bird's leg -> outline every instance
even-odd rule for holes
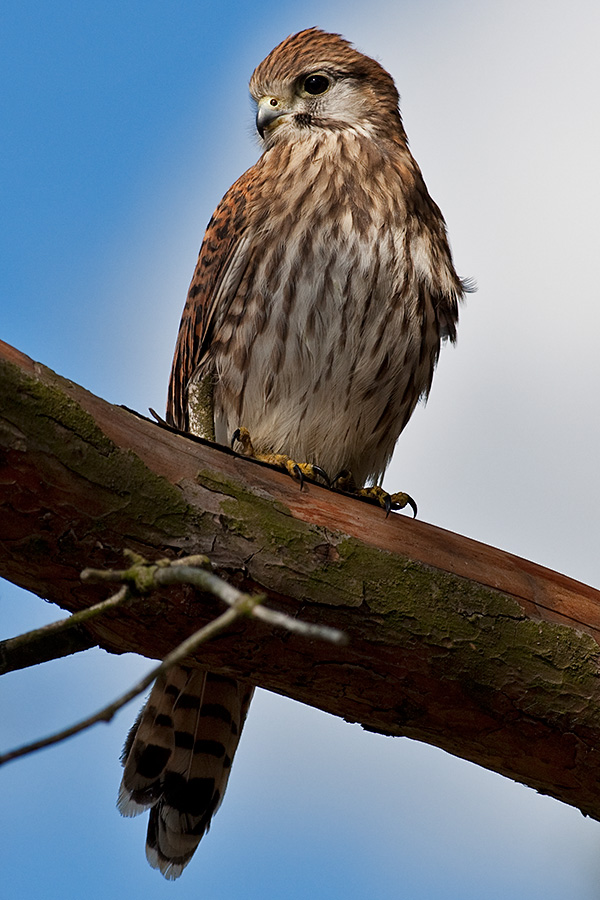
[[[355,495],[366,501],[382,507],[386,512],[386,517],[392,511],[397,511],[409,505],[416,519],[417,513],[417,504],[407,493],[401,492],[390,494],[381,487],[377,485],[361,488],[357,488],[352,474],[348,470],[344,470],[332,481],[332,486],[344,491]]]
[[[301,489],[305,478],[314,479],[320,478],[329,486],[330,480],[326,472],[320,467],[311,463],[299,463],[285,454],[271,453],[257,453],[254,449],[248,429],[239,426],[234,433],[231,440],[232,449],[236,441],[241,445],[243,455],[282,469],[300,482]]]

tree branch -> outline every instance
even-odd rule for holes
[[[205,552],[220,574],[242,591],[265,594],[271,607],[290,616],[335,627],[349,634],[347,646],[315,644],[251,621],[234,624],[195,654],[198,663],[304,701],[376,731],[424,740],[555,796],[600,820],[600,594],[589,587],[514,556],[403,516],[392,516],[340,494],[309,484],[301,492],[291,478],[203,441],[186,438],[103,401],[5,346],[0,345],[0,574],[73,612],[102,600],[98,585],[79,583],[78,574],[84,566],[114,567],[124,546],[151,559]],[[131,607],[113,611],[81,626],[93,641],[115,652],[132,651],[160,659],[186,635],[217,616],[217,600],[185,586],[172,586]]]

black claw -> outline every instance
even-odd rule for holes
[[[300,483],[300,490],[302,490],[304,482],[304,475],[299,465],[297,463],[293,465],[293,470],[295,477],[297,477]]]
[[[165,419],[160,416],[153,408],[149,408],[149,411],[158,424],[169,427],[168,424]]]
[[[384,503],[384,507],[386,515],[386,519],[388,517],[392,509],[392,501],[391,497],[389,493],[388,492],[385,496]]]
[[[406,499],[402,505],[396,501],[392,507],[394,510],[402,509],[406,506],[410,506],[413,512],[413,518],[416,518],[418,511],[416,502],[409,495],[405,495]]]
[[[316,465],[312,466],[314,472],[320,477],[324,480],[328,487],[331,487],[332,484],[326,472],[320,467]]]
[[[230,446],[233,450],[233,446],[236,441],[239,440],[240,436],[240,430],[238,427],[234,432],[232,436]]]

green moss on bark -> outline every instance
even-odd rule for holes
[[[180,535],[186,530],[185,522],[189,509],[178,489],[168,481],[152,472],[134,453],[117,447],[99,428],[91,415],[61,389],[61,379],[49,370],[44,370],[44,382],[28,375],[14,365],[2,361],[0,368],[0,384],[4,395],[2,416],[16,428],[15,442],[22,442],[20,435],[26,431],[30,442],[64,466],[101,490],[105,490],[115,497],[113,516],[119,517],[119,511],[134,504],[139,521],[158,529],[166,535]],[[106,529],[107,519],[101,519],[95,525],[99,534]],[[114,485],[119,485],[118,493],[114,492]]]

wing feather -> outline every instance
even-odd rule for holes
[[[183,312],[170,375],[167,408],[167,422],[182,430],[190,430],[190,413],[188,399],[188,389],[191,381],[210,374],[209,349],[216,319],[225,314],[241,282],[245,268],[249,242],[246,236],[252,189],[255,180],[254,167],[241,176],[225,195],[210,221],[205,234]]]

